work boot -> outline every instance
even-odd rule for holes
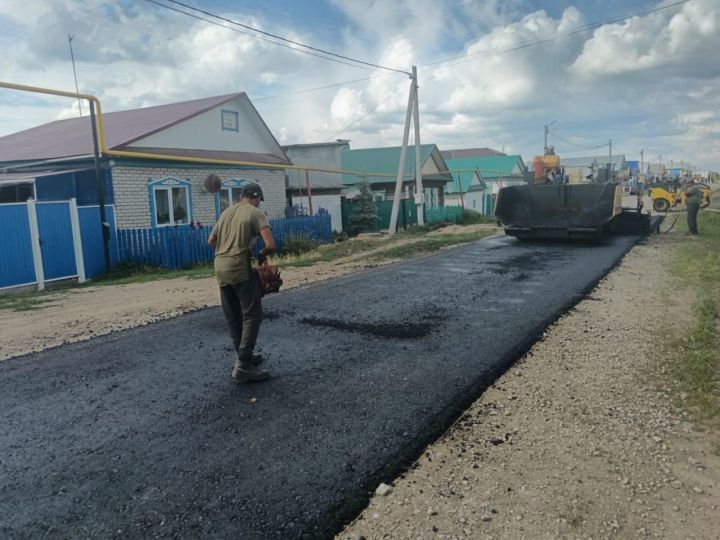
[[[238,359],[235,364],[232,374],[233,378],[240,382],[258,382],[266,380],[270,378],[270,373],[260,369],[256,365],[251,362],[244,362]]]
[[[260,364],[264,361],[264,359],[261,353],[253,353],[251,357],[250,362],[252,365],[256,365],[256,366]],[[236,353],[239,357],[239,355],[236,349]]]

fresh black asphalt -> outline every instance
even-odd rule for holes
[[[538,338],[544,327],[583,297],[639,238],[618,236],[601,245],[529,244],[498,236],[417,260],[377,268],[359,274],[267,297],[259,344],[274,379],[255,385],[239,385],[229,377],[233,361],[222,311],[214,307],[135,329],[0,362],[0,538],[128,538],[329,538],[364,507],[377,484],[394,480],[483,390]]]

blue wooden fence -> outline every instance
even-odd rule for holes
[[[212,261],[215,251],[207,244],[212,227],[205,227],[172,227],[153,229],[118,229],[117,238],[120,261],[148,264],[174,270]],[[329,215],[270,220],[274,238],[279,249],[290,235],[306,236],[316,243],[330,243],[332,236],[331,219]],[[256,251],[262,248],[261,240],[256,247]]]

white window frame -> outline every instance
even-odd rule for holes
[[[191,193],[191,185],[189,181],[175,179],[173,178],[166,178],[161,180],[149,182],[148,187],[150,192],[152,213],[151,220],[153,227],[159,228],[189,225],[192,220]],[[176,222],[174,214],[174,206],[172,203],[172,189],[183,189],[185,193],[186,210],[187,214],[184,219],[184,222]],[[157,214],[158,208],[158,192],[163,192],[167,198],[169,223],[159,223]]]
[[[231,206],[237,202],[233,197],[233,190],[238,191],[238,197],[237,199],[238,201],[242,192],[242,187],[234,186],[227,186],[225,187],[221,187],[220,194],[221,200],[223,192],[226,192],[228,197],[228,205]],[[222,212],[222,207],[221,210]]]

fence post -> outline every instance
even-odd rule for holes
[[[28,216],[34,265],[38,291],[44,290],[45,286],[43,265],[36,208],[34,199],[28,199],[27,204]]]
[[[82,241],[80,229],[77,203],[75,198],[70,198],[69,203],[71,224],[74,250],[76,267],[78,275],[78,282],[82,283],[86,282],[86,278],[84,264],[84,259],[82,247]]]

